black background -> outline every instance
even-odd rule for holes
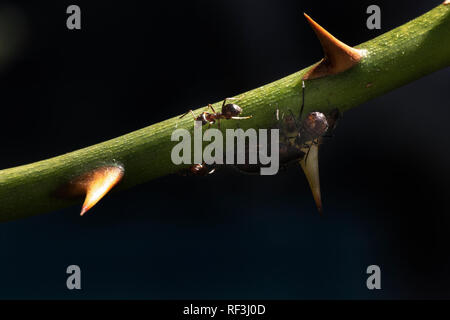
[[[449,254],[450,238],[449,198],[450,160],[448,126],[450,115],[448,95],[450,73],[447,68],[369,102],[346,113],[332,141],[321,147],[321,178],[325,215],[319,218],[302,171],[295,167],[274,177],[246,176],[227,169],[205,178],[168,176],[106,198],[81,219],[78,207],[0,225],[0,298],[38,298],[267,299],[450,298]],[[203,105],[261,86],[308,66],[321,58],[321,46],[301,13],[306,12],[341,40],[351,45],[361,43],[404,23],[437,5],[442,1],[326,1],[228,0],[224,1],[96,2],[1,2],[0,7],[1,169],[45,159],[127,133]],[[77,292],[66,290],[66,267],[72,264],[82,267],[82,290]],[[369,291],[366,287],[366,267],[372,264],[380,265],[382,273],[382,291]],[[365,9],[371,4],[378,4],[382,11],[382,31],[367,30]],[[66,7],[78,3],[82,13],[82,30],[73,32],[66,28]]]

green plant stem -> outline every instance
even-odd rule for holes
[[[46,160],[0,171],[0,222],[47,212],[73,204],[74,200],[63,199],[55,196],[55,191],[74,177],[94,167],[115,161],[122,163],[125,168],[125,177],[117,189],[124,189],[149,180],[178,171],[180,167],[173,164],[170,158],[171,150],[176,143],[171,141],[171,135],[175,128],[193,129],[193,118],[188,116],[180,120],[178,116],[102,143]],[[431,11],[408,23],[356,47],[367,50],[367,54],[358,65],[343,73],[306,82],[307,94],[307,102],[304,112],[317,111],[327,112],[336,107],[342,112],[354,107],[423,76],[450,65],[450,5],[440,5]],[[243,115],[253,115],[252,119],[238,122],[241,128],[267,128],[273,125],[275,111],[278,107],[282,111],[299,109],[302,95],[301,86],[302,77],[309,67],[284,78],[235,97],[244,111]],[[221,121],[221,130],[237,126],[237,120]],[[221,102],[217,102],[214,107],[219,110]],[[196,115],[206,107],[196,110]]]

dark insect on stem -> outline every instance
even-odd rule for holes
[[[235,119],[239,120],[251,118],[253,116],[247,116],[243,117],[239,116],[243,111],[241,107],[236,104],[231,103],[227,104],[227,100],[233,100],[236,98],[226,98],[223,102],[221,112],[216,112],[212,105],[208,103],[208,108],[212,110],[212,113],[204,111],[196,117],[192,109],[188,111],[179,118],[181,119],[189,113],[191,113],[195,121],[201,121],[203,125],[207,124],[211,125],[218,121],[218,125],[220,129],[220,119]]]
[[[209,165],[204,162],[201,164],[194,164],[192,165],[187,169],[182,170],[181,175],[188,176],[206,176],[211,174],[215,172],[217,166],[213,165]]]
[[[291,110],[289,110],[290,115],[280,121],[278,109],[277,111],[277,118],[280,129],[280,161],[282,158],[289,159],[296,159],[300,164],[304,172],[310,186],[319,213],[323,212],[322,205],[318,161],[318,151],[319,145],[325,137],[330,137],[334,130],[340,117],[339,109],[334,109],[327,115],[321,112],[316,111],[308,113],[304,119],[302,119],[303,111],[305,103],[305,86],[303,81],[302,86],[302,104],[298,118],[297,120]],[[311,160],[307,160],[311,153]],[[287,154],[283,155],[284,151]]]
[[[291,137],[295,146],[300,149],[306,149],[305,162],[307,160],[311,146],[319,144],[321,141],[322,137],[330,136],[335,127],[340,116],[339,110],[337,108],[332,110],[328,116],[321,112],[316,111],[308,113],[303,121],[302,118],[305,102],[305,95],[306,93],[304,80],[302,82],[302,103],[298,119],[297,120],[290,109],[290,111],[293,123],[296,125],[297,133],[295,137]]]
[[[338,108],[332,110],[329,114],[325,115],[324,113],[316,111],[308,113],[302,121],[302,116],[305,104],[305,85],[302,81],[302,104],[297,118],[291,110],[286,114],[280,114],[280,110],[276,110],[276,128],[280,130],[279,141],[279,161],[282,170],[291,164],[304,159],[306,163],[312,146],[321,144],[323,138],[331,137],[340,116]],[[252,174],[258,174],[262,164],[253,164],[246,163],[233,165],[237,170],[243,173]],[[245,153],[245,159],[249,159],[249,150],[246,145]],[[269,147],[270,145],[270,134],[267,139]],[[259,147],[253,152],[258,152]]]

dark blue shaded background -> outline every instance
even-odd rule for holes
[[[319,218],[302,171],[297,166],[274,177],[245,176],[228,168],[205,178],[168,176],[120,193],[109,195],[84,217],[79,217],[79,207],[0,225],[0,298],[13,298],[242,299],[307,299],[450,298],[449,232],[450,162],[448,127],[450,112],[448,96],[450,73],[447,68],[374,100],[345,114],[333,140],[321,148],[321,173],[325,215]],[[25,31],[22,47],[0,74],[2,93],[2,154],[0,168],[12,167],[64,153],[135,130],[201,105],[254,88],[294,72],[320,59],[321,47],[301,14],[304,10],[339,38],[353,45],[373,38],[431,9],[439,1],[377,1],[382,9],[382,31],[372,31],[365,28],[365,9],[373,2],[301,1],[202,1],[151,3],[81,2],[83,30],[76,32],[65,29],[65,8],[72,3],[56,2],[12,5],[23,18]],[[66,290],[66,266],[78,264],[82,271],[82,290],[78,292]],[[366,267],[372,264],[380,265],[382,272],[382,291],[369,291],[366,287]]]

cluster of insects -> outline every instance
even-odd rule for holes
[[[283,168],[290,164],[304,159],[306,163],[312,146],[322,143],[323,138],[330,137],[336,126],[340,115],[338,109],[334,109],[327,115],[321,112],[315,111],[309,113],[302,119],[305,102],[305,85],[302,81],[302,104],[297,118],[290,109],[288,114],[280,113],[279,109],[276,112],[276,128],[279,129],[279,161]],[[211,105],[207,105],[214,113],[204,112],[197,116],[190,110],[179,118],[186,116],[190,111],[195,121],[201,121],[203,125],[208,124],[210,125],[221,119],[248,119],[252,116],[243,117],[239,116],[242,112],[242,108],[235,104],[226,104],[227,100],[231,100],[233,98],[226,98],[223,103],[221,112],[216,112]],[[187,170],[187,174],[192,175],[205,176],[214,173],[217,166],[203,163],[193,165]],[[242,173],[255,174],[259,172],[261,164],[253,164],[246,163],[242,164],[235,164],[234,167]],[[245,159],[249,160],[249,151],[247,147]],[[258,149],[251,151],[258,152]]]
[[[302,121],[302,117],[305,103],[305,86],[302,81],[302,105],[297,119],[290,109],[288,115],[280,115],[278,109],[276,115],[278,127],[280,131],[280,158],[287,157],[288,159],[295,158],[294,160],[301,160],[304,156],[306,162],[312,145],[317,145],[321,143],[323,139],[331,137],[334,130],[340,117],[339,109],[335,108],[327,115],[321,112],[315,111],[308,113]],[[294,157],[297,153],[298,157]]]
[[[205,176],[209,175],[215,172],[217,166],[213,165],[209,165],[204,162],[200,164],[194,164],[189,167],[187,171],[183,170],[182,174],[185,175]]]

